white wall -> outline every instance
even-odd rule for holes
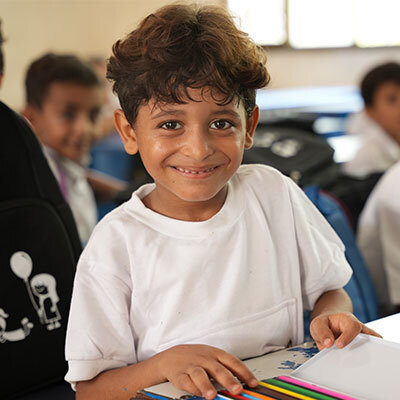
[[[6,68],[2,86],[0,90],[0,99],[18,111],[24,104],[24,93],[23,82],[26,69],[33,60],[48,51],[63,52],[73,52],[83,57],[102,56],[106,58],[110,55],[112,43],[135,28],[138,22],[149,13],[164,5],[171,3],[171,0],[0,0],[0,17],[2,21],[2,31],[7,40],[4,46]],[[224,0],[201,0],[198,2],[222,4]]]
[[[271,75],[272,76],[270,86],[274,88],[305,86],[328,85],[358,85],[362,77],[371,67],[387,61],[395,61],[400,62],[400,50],[397,46],[396,48],[372,48],[364,49],[356,48],[305,50],[294,50],[282,48],[277,48],[268,50],[268,63]]]
[[[74,52],[84,57],[99,56],[109,57],[113,43],[119,38],[133,29],[144,16],[163,5],[170,3],[170,0],[0,0],[0,17],[3,21],[3,33],[7,39],[4,48],[6,60],[6,72],[0,92],[0,99],[16,109],[20,109],[24,103],[23,79],[27,67],[31,61],[47,51]],[[360,78],[368,68],[382,61],[393,59],[400,61],[400,48],[384,49],[344,49],[322,50],[292,50],[283,48],[268,50],[268,64],[272,77],[271,88],[317,85],[357,85]],[[210,3],[225,4],[225,0],[199,0]]]

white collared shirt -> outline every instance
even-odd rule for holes
[[[379,181],[369,197],[360,217],[357,236],[357,240],[362,254],[366,262],[378,292],[379,303],[386,306],[392,304],[400,305],[400,162],[399,162],[389,169]]]
[[[347,134],[356,135],[360,137],[362,141],[361,145],[353,159],[345,163],[343,166],[344,171],[350,175],[362,177],[374,172],[383,172],[400,160],[400,147],[395,140],[391,137],[373,120],[367,115],[365,110],[350,117],[347,130]]]
[[[62,157],[53,150],[46,146],[43,146],[44,153],[48,161],[49,165],[59,184],[64,196],[70,207],[77,226],[78,232],[82,243],[86,244],[97,222],[97,207],[93,192],[87,180],[86,171],[85,167],[72,160]]]

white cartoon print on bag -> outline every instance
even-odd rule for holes
[[[21,328],[14,330],[10,331],[6,331],[6,319],[9,315],[0,307],[0,343],[3,343],[7,341],[15,342],[16,341],[24,340],[29,334],[34,325],[30,321],[26,317],[21,320]]]
[[[30,277],[32,270],[32,259],[26,252],[18,251],[11,256],[10,261],[11,268],[15,275],[24,280],[31,302],[36,311],[39,318],[40,322],[46,326],[49,331],[60,327],[61,316],[58,309],[57,304],[60,301],[56,291],[56,280],[52,275],[45,273],[41,273],[33,277],[29,283],[28,278]],[[36,302],[34,295],[38,298],[38,305]]]

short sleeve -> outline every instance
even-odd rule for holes
[[[298,249],[300,270],[301,285],[304,308],[308,310],[312,310],[317,300],[324,292],[344,287],[349,280],[352,274],[352,270],[347,261],[344,254],[345,248],[339,237],[331,227],[324,217],[298,186],[292,182],[289,178],[286,178],[288,187],[289,194],[292,205],[294,223]]]
[[[125,366],[137,362],[134,341],[131,327],[129,321],[129,314],[131,297],[129,283],[129,278],[126,271],[121,271],[126,267],[117,265],[112,270],[109,263],[103,264],[90,258],[90,254],[84,254],[79,261],[75,280],[66,340],[66,358],[69,365],[69,369],[65,379],[74,386],[77,381],[90,380],[104,370]],[[97,247],[101,247],[101,244],[97,243]]]

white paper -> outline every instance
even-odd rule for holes
[[[348,345],[341,350],[335,346],[325,349],[294,371],[290,376],[347,394],[362,400],[400,400],[400,344],[367,335],[360,334]]]

